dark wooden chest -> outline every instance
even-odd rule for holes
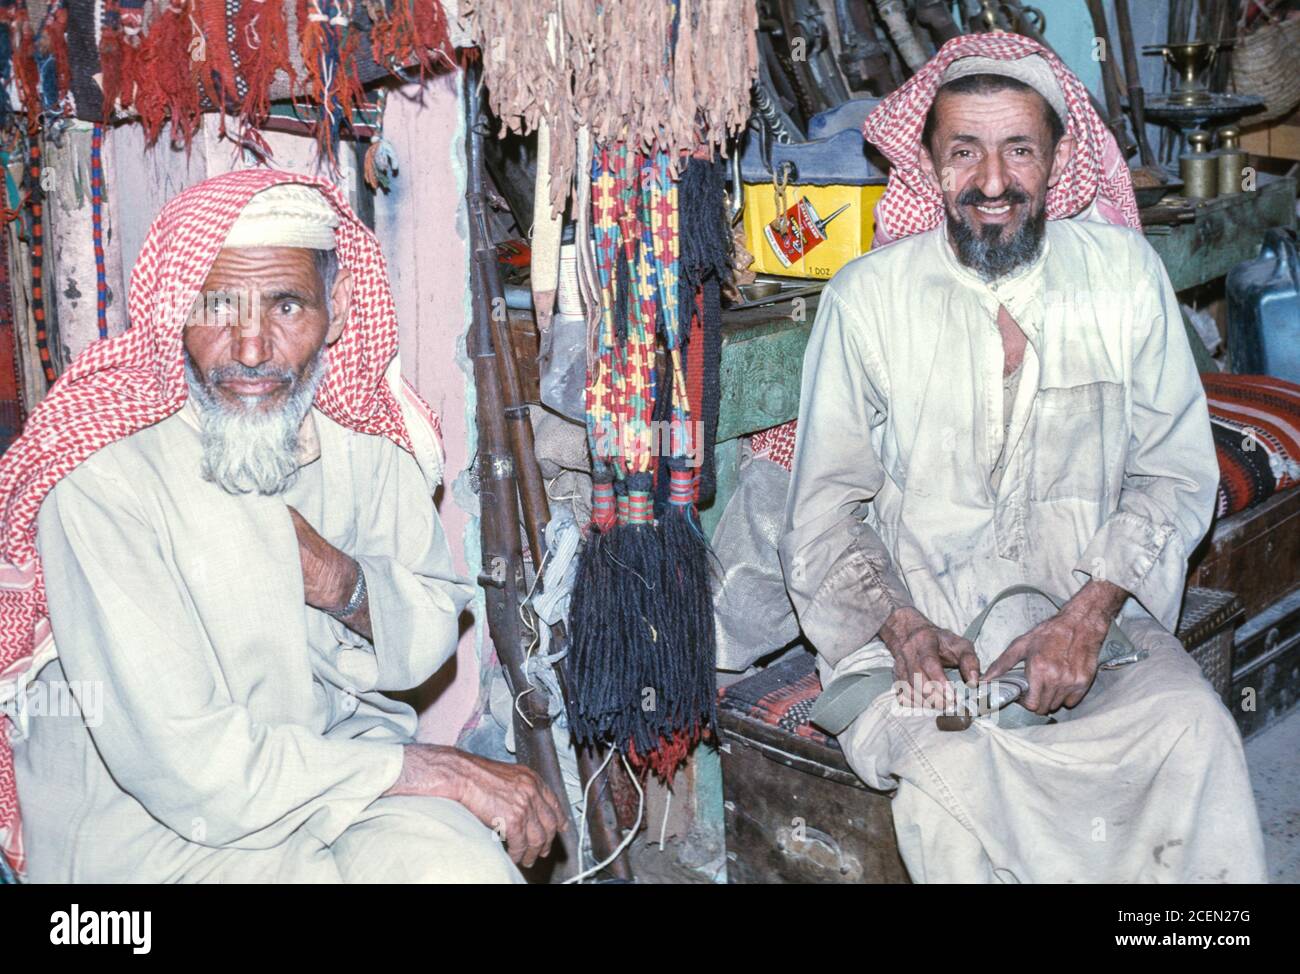
[[[728,883],[904,883],[909,881],[896,847],[888,794],[868,789],[848,766],[838,745],[806,722],[820,688],[811,653],[800,653],[730,687],[722,696],[720,714]]]

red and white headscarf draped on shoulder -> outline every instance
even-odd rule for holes
[[[873,249],[939,226],[945,217],[942,197],[918,166],[923,126],[945,72],[954,61],[971,56],[1013,61],[1036,53],[1046,61],[1061,88],[1069,114],[1067,133],[1075,138],[1076,149],[1056,186],[1049,190],[1046,202],[1048,220],[1075,217],[1093,207],[1095,219],[1140,230],[1140,221],[1129,170],[1113,136],[1091,105],[1086,87],[1052,52],[1029,38],[1003,31],[959,36],[945,43],[931,60],[896,91],[884,98],[863,124],[864,139],[877,147],[892,165],[886,189],[876,208]],[[796,425],[795,421],[754,434],[749,444],[754,453],[790,469],[793,460]]]
[[[1002,32],[958,36],[944,44],[937,54],[901,87],[880,102],[864,123],[863,136],[889,160],[891,168],[886,191],[876,207],[876,246],[939,226],[944,213],[941,195],[918,167],[923,125],[947,68],[956,60],[973,56],[1014,61],[1032,55],[1040,55],[1051,69],[1063,93],[1069,114],[1067,133],[1075,138],[1076,149],[1056,186],[1049,190],[1046,203],[1048,220],[1076,216],[1095,202],[1098,216],[1108,222],[1139,229],[1140,223],[1128,167],[1112,135],[1091,105],[1085,85],[1050,51],[1030,38]]]
[[[377,238],[355,215],[335,185],[305,175],[256,168],[216,177],[189,188],[169,202],[152,224],[130,278],[128,331],[86,348],[33,411],[22,434],[0,460],[0,706],[6,715],[0,718],[0,847],[16,870],[24,867],[10,736],[22,727],[22,708],[17,704],[31,678],[56,655],[47,614],[44,585],[36,544],[36,517],[45,496],[61,478],[99,449],[166,418],[181,408],[187,398],[182,341],[183,328],[212,264],[238,214],[255,194],[277,184],[296,183],[316,187],[338,212],[339,225],[335,233],[339,263],[353,274],[354,290],[348,321],[331,351],[328,374],[314,404],[331,419],[354,431],[387,437],[413,455],[433,490],[441,476],[442,456],[438,420],[432,410],[401,377],[397,357],[398,327],[387,271]]]

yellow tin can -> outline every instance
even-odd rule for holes
[[[778,225],[778,196],[771,182],[759,183],[745,182],[743,217],[747,247],[755,259],[752,269],[760,273],[801,278],[828,279],[844,265],[869,250],[874,232],[874,208],[884,191],[884,184],[851,185],[841,184],[817,185],[790,183],[785,189],[786,210],[784,223]]]

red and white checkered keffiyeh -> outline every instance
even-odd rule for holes
[[[313,177],[265,169],[251,169],[218,176],[187,189],[169,202],[154,221],[132,273],[128,305],[131,326],[124,334],[93,344],[81,354],[32,413],[21,436],[0,459],[0,705],[6,712],[0,719],[0,848],[18,871],[25,870],[10,738],[16,713],[15,701],[31,677],[55,655],[36,543],[37,514],[43,499],[58,481],[97,450],[164,419],[182,407],[187,397],[182,342],[183,327],[213,262],[238,214],[253,195],[276,184],[299,183],[317,187],[340,214],[336,235],[338,260],[353,274],[354,288],[348,322],[330,353],[329,370],[314,405],[339,424],[362,433],[385,436],[413,454],[432,486],[441,474],[440,432],[434,411],[400,377],[397,355],[398,324],[386,266],[376,237],[359,221],[336,186]]]
[[[1109,222],[1140,229],[1140,220],[1128,167],[1112,135],[1090,103],[1086,86],[1050,51],[1029,38],[1003,31],[957,36],[943,45],[933,58],[902,86],[881,101],[864,123],[863,134],[892,163],[886,190],[876,207],[876,246],[939,226],[944,214],[942,197],[918,166],[923,126],[946,69],[957,59],[974,56],[1013,61],[1037,53],[1047,62],[1061,87],[1069,113],[1067,133],[1075,138],[1076,149],[1058,183],[1047,194],[1046,207],[1048,220],[1075,216],[1095,202],[1100,216]]]
[[[864,123],[863,134],[892,163],[886,190],[876,207],[873,249],[938,226],[945,216],[942,197],[918,166],[923,126],[945,71],[954,60],[975,56],[1011,61],[1037,53],[1049,64],[1061,88],[1070,114],[1066,133],[1076,138],[1076,150],[1056,186],[1049,190],[1046,202],[1048,220],[1074,217],[1095,203],[1097,215],[1107,222],[1139,230],[1141,226],[1129,170],[1113,136],[1092,107],[1085,86],[1053,53],[1029,38],[1003,31],[959,36],[947,42],[910,80],[880,102]],[[771,460],[789,471],[793,462],[797,425],[794,421],[754,434],[749,444],[755,456]]]

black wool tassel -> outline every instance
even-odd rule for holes
[[[615,510],[615,498],[612,481],[598,479],[593,482],[593,519],[589,533],[580,553],[571,599],[569,620],[572,640],[565,667],[573,704],[569,716],[574,737],[583,744],[609,740],[615,726],[625,722],[625,692],[621,683],[624,666],[615,632],[619,611],[613,580],[613,568],[621,541]]]

